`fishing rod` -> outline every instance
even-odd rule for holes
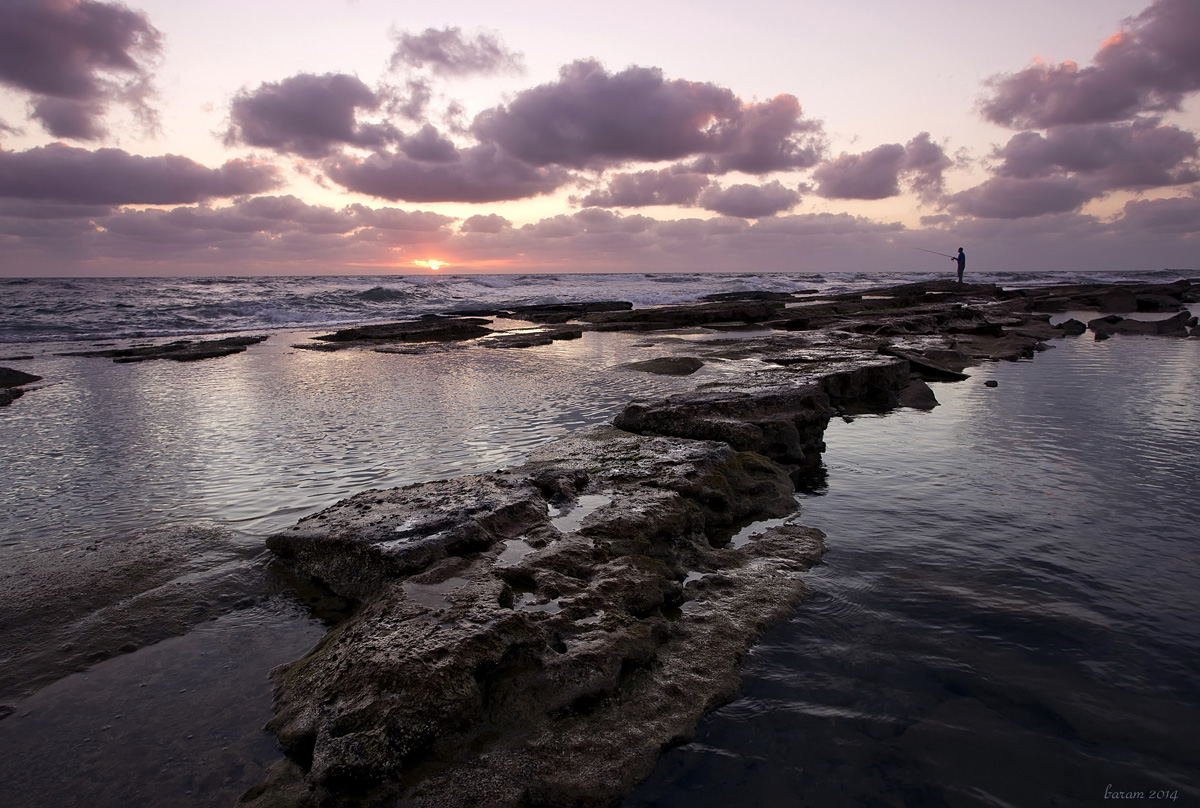
[[[929,250],[922,248],[918,248],[914,247],[911,249],[914,249],[949,258],[956,259],[956,256]]]

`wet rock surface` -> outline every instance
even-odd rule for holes
[[[819,530],[777,524],[736,548],[729,539],[747,521],[787,516],[797,509],[787,472],[765,458],[712,441],[675,441],[602,428],[550,444],[517,469],[358,495],[268,540],[285,563],[364,605],[306,657],[276,673],[276,715],[269,726],[289,752],[265,784],[245,794],[242,805],[385,805],[456,806],[550,804],[603,805],[616,800],[649,773],[659,750],[690,735],[703,713],[735,693],[739,658],[767,625],[788,613],[804,591],[800,571],[817,562],[824,547]]]
[[[486,327],[492,321],[475,317],[449,317],[437,315],[428,315],[419,319],[391,323],[361,326],[337,331],[330,334],[316,336],[317,344],[300,344],[293,347],[315,350],[333,351],[356,347],[374,347],[393,343],[458,341],[475,339],[492,333],[492,329]]]
[[[25,385],[40,381],[43,377],[6,367],[0,367],[0,406],[5,406],[23,395],[25,391],[21,388]]]
[[[131,363],[161,359],[167,359],[181,362],[223,357],[245,351],[247,347],[266,340],[268,336],[244,336],[205,341],[181,340],[159,345],[117,349],[105,349],[63,353],[59,355],[111,358],[118,363]]]
[[[583,314],[583,328],[649,330],[754,322],[774,329],[767,335],[685,342],[690,358],[727,371],[696,391],[657,401],[634,401],[608,426],[553,442],[517,468],[354,496],[268,539],[268,546],[297,579],[315,582],[359,607],[305,657],[275,672],[276,713],[269,725],[288,755],[241,803],[250,806],[594,806],[613,804],[649,773],[660,750],[690,737],[701,714],[734,694],[740,658],[767,625],[789,614],[804,592],[803,571],[822,556],[822,534],[799,524],[793,485],[819,469],[825,427],[832,416],[937,405],[931,385],[967,378],[970,367],[988,361],[1028,359],[1084,324],[1050,325],[1050,312],[1114,308],[1165,311],[1196,298],[1190,282],[1132,289],[1094,286],[1007,291],[992,286],[935,281],[793,304],[778,298]],[[1093,317],[1093,332],[1176,335],[1191,322],[1183,311],[1169,321],[1115,330],[1131,318]],[[747,538],[738,530],[758,520],[758,535]]]

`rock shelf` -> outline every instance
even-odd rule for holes
[[[741,658],[768,625],[789,615],[805,593],[804,573],[824,552],[824,535],[799,523],[795,484],[819,472],[825,427],[835,415],[937,405],[930,382],[961,380],[979,362],[1030,358],[1054,339],[1080,333],[1081,320],[1052,326],[1050,311],[1180,312],[1151,326],[1118,317],[1093,317],[1086,326],[1099,340],[1114,332],[1197,337],[1197,321],[1181,307],[1198,299],[1190,282],[1132,289],[1093,286],[1007,291],[996,287],[939,282],[794,303],[777,296],[655,309],[578,312],[579,327],[647,331],[740,321],[772,329],[769,334],[687,343],[688,367],[737,366],[746,370],[665,400],[631,402],[614,422],[543,446],[520,467],[353,496],[268,539],[268,548],[299,578],[316,582],[358,606],[307,655],[274,673],[276,710],[268,727],[283,743],[287,756],[240,802],[246,806],[602,806],[615,804],[649,773],[659,752],[690,737],[703,713],[735,694]]]

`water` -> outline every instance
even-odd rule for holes
[[[664,754],[653,776],[625,806],[972,806],[1101,805],[1106,790],[1174,793],[1182,805],[1200,801],[1200,442],[1200,408],[1193,385],[1200,376],[1200,343],[1141,338],[1103,341],[1064,340],[1029,363],[983,365],[964,383],[934,385],[942,405],[928,413],[908,411],[832,424],[827,434],[827,487],[804,498],[802,523],[826,530],[829,553],[811,575],[812,593],[789,622],[771,631],[747,658],[740,696],[705,720],[695,741]]]
[[[876,285],[947,279],[950,273],[814,273],[725,273],[390,276],[41,279],[0,279],[0,343],[180,336],[285,328],[322,328],[484,307],[622,299],[640,306],[692,302],[705,295],[752,290],[782,292],[817,290],[827,293],[854,292]],[[1170,282],[1181,277],[1176,270],[1124,272],[1025,272],[975,273],[967,279],[973,283],[1033,285],[1119,281]]]
[[[662,396],[737,372],[714,364],[685,379],[626,372],[618,364],[687,350],[687,342],[653,344],[646,335],[589,333],[582,339],[519,351],[450,346],[421,355],[309,352],[291,348],[329,325],[491,305],[600,299],[669,304],[736,290],[854,289],[918,279],[913,275],[492,276],[415,278],[41,280],[0,282],[0,351],[1,363],[46,377],[0,415],[0,438],[9,449],[0,496],[0,774],[7,806],[226,805],[279,754],[261,727],[270,713],[268,670],[299,655],[326,630],[299,601],[323,611],[322,593],[294,592],[261,550],[264,537],[352,493],[514,465],[531,449],[575,429],[608,421],[631,398]],[[803,522],[826,530],[831,551],[812,576],[814,593],[790,623],[770,633],[748,658],[743,695],[704,723],[697,741],[670,752],[630,805],[1052,804],[1087,804],[1096,788],[1172,785],[1194,800],[1197,706],[1197,412],[1200,342],[1118,337],[1097,344],[1086,337],[1062,341],[1032,362],[986,366],[965,384],[936,386],[943,407],[830,425],[827,488],[806,498]],[[149,362],[129,365],[56,353],[104,340],[263,330],[272,337],[242,354],[198,363]],[[1011,275],[977,281],[1051,283],[1114,279],[1114,275]],[[1171,281],[1173,273],[1144,273],[1130,279]]]

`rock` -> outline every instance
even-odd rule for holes
[[[629,311],[633,309],[633,303],[624,301],[593,301],[589,302],[546,304],[518,306],[508,308],[505,312],[514,318],[540,323],[559,324],[578,319],[589,313]]]
[[[0,388],[14,388],[29,384],[41,380],[43,377],[6,367],[0,367]]]
[[[131,363],[161,359],[167,359],[177,361],[193,361],[227,356],[245,351],[248,346],[265,341],[269,337],[260,336],[232,337],[207,341],[180,340],[161,345],[119,349],[109,349],[61,353],[62,356],[78,356],[112,358],[115,363]]]
[[[998,387],[998,381],[994,380],[988,380],[984,382],[984,387],[994,388]]]
[[[934,392],[926,382],[920,379],[915,379],[899,393],[899,406],[929,410],[939,405]]]
[[[9,405],[18,398],[22,396],[25,391],[17,387],[10,388],[4,387],[0,387],[0,407]]]
[[[622,312],[603,312],[587,314],[580,319],[609,329],[673,328],[735,322],[746,324],[766,321],[783,308],[783,304],[775,301],[733,301],[685,306],[672,306],[652,307]]]
[[[877,350],[882,354],[903,359],[909,363],[910,370],[926,380],[939,380],[960,381],[969,378],[968,375],[953,369],[933,359],[914,351],[905,350],[886,343]]]
[[[505,333],[497,334],[480,341],[480,345],[490,348],[526,348],[551,344],[555,341],[578,339],[582,337],[583,329],[579,327],[560,326],[555,328],[544,328],[534,332]]]
[[[392,342],[423,342],[452,341],[472,339],[492,333],[492,329],[486,328],[490,321],[482,318],[462,318],[428,315],[416,320],[364,326],[340,330],[331,334],[321,335],[313,338],[334,345],[334,348],[377,345]]]
[[[1085,323],[1073,318],[1061,323],[1057,326],[1066,335],[1078,336],[1086,332],[1088,327]]]
[[[704,365],[703,361],[694,357],[662,357],[655,359],[623,364],[620,368],[630,370],[652,373],[661,375],[684,376],[694,373]]]
[[[706,302],[755,301],[775,301],[787,303],[797,301],[793,293],[765,291],[743,291],[739,292],[717,293],[705,295],[701,299]],[[798,292],[802,294],[814,294],[816,290]]]
[[[738,548],[727,539],[745,520],[787,515],[796,508],[788,475],[774,463],[719,443],[645,437],[603,428],[550,444],[514,470],[357,495],[271,539],[269,544],[297,574],[317,578],[363,606],[302,659],[275,672],[276,713],[268,726],[284,746],[288,758],[273,767],[267,781],[243,795],[242,806],[404,805],[453,808],[457,806],[610,805],[648,775],[661,748],[693,734],[701,714],[737,692],[739,660],[766,626],[788,614],[805,591],[801,572],[818,561],[824,549],[821,532],[791,524],[765,530]],[[549,502],[573,503],[575,511],[553,517]]]
[[[1140,334],[1184,337],[1188,336],[1187,325],[1192,316],[1186,311],[1182,311],[1169,318],[1151,321],[1138,320],[1111,315],[1089,321],[1088,326],[1096,335],[1096,339],[1103,339],[1114,334]]]

